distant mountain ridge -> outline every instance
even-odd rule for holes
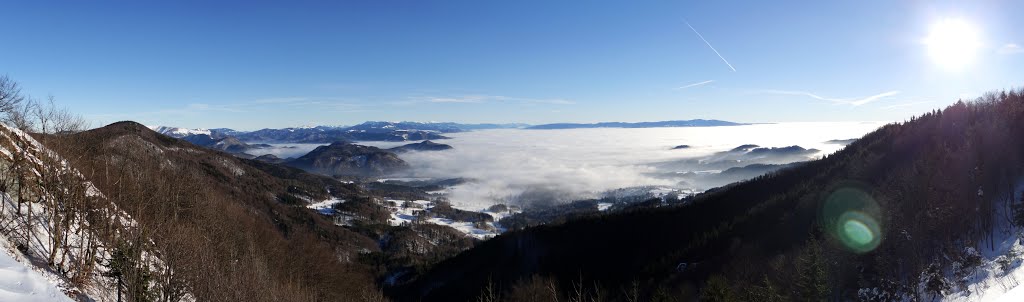
[[[158,133],[190,142],[196,145],[212,149],[233,153],[240,154],[252,149],[267,147],[267,145],[254,145],[248,144],[231,135],[212,129],[191,129],[176,127],[156,126],[158,127],[148,127]]]
[[[183,138],[190,135],[210,135],[212,134],[211,130],[199,128],[193,129],[177,127],[161,126],[151,126],[149,128],[156,132],[169,136],[177,138]]]
[[[680,120],[649,122],[637,122],[633,123],[625,122],[610,122],[588,123],[558,123],[537,125],[528,127],[525,129],[568,129],[591,128],[649,128],[672,127],[703,127],[730,126],[747,125],[749,124],[717,120],[694,119],[692,120]]]
[[[447,122],[404,122],[369,121],[353,126],[328,126],[294,127],[275,129],[269,128],[252,131],[241,131],[228,128],[200,129],[161,126],[149,127],[155,131],[172,137],[184,139],[194,135],[206,135],[213,139],[221,139],[227,137],[233,137],[242,142],[251,143],[297,143],[328,144],[341,141],[412,141],[446,139],[443,133],[452,133],[491,129],[502,129],[523,128],[530,125],[517,123],[501,124],[466,124]]]
[[[398,122],[374,121],[368,121],[345,129],[350,130],[358,130],[372,131],[389,130],[407,130],[436,131],[442,133],[451,133],[464,132],[476,130],[499,129],[505,129],[524,128],[530,125],[518,123],[498,124],[493,123],[473,124],[468,124],[449,122],[410,122],[406,121]]]
[[[274,129],[268,128],[252,131],[241,131],[228,128],[195,129],[161,126],[150,128],[157,132],[170,136],[183,139],[195,135],[206,135],[213,139],[222,139],[226,137],[233,137],[243,143],[295,143],[328,144],[341,141],[414,141],[448,139],[444,134],[493,129],[565,129],[588,128],[647,128],[670,127],[705,127],[747,125],[749,124],[717,120],[694,119],[650,122],[605,122],[588,124],[580,123],[559,123],[536,125],[517,123],[492,123],[468,124],[449,122],[416,122],[402,121],[398,122],[378,121],[369,121],[351,126],[328,126],[294,127]]]
[[[310,128],[263,129],[251,132],[239,132],[234,135],[241,140],[247,142],[276,143],[293,143],[326,144],[342,141],[405,141],[447,139],[448,137],[442,135],[435,131],[421,130],[369,130],[341,128],[315,127]]]

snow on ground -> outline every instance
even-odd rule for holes
[[[160,126],[150,126],[150,128],[156,132],[167,135],[177,137],[182,137],[192,135],[211,135],[211,131],[207,129],[197,128],[199,129],[192,129],[176,127]]]
[[[600,195],[602,198],[623,199],[640,196],[648,196],[662,198],[668,201],[667,197],[672,197],[676,199],[682,199],[686,197],[695,195],[701,192],[693,189],[680,189],[662,186],[638,186],[632,187],[620,188],[606,191]]]
[[[494,222],[511,214],[509,213],[499,213],[487,211],[477,211],[490,215],[494,218],[493,221],[484,223],[488,226],[479,229],[476,224],[472,222],[462,221],[457,221],[445,218],[435,217],[424,220],[421,222],[447,226],[459,231],[471,237],[482,240],[492,238],[507,230]],[[420,211],[428,210],[434,206],[433,202],[424,200],[418,200],[410,201],[411,204],[406,204],[406,201],[400,200],[388,200],[385,204],[391,212],[391,217],[389,223],[396,226],[406,223],[411,223],[417,220],[417,213]],[[395,206],[388,205],[393,203]]]
[[[1024,280],[1024,268],[1020,267],[1021,260],[1020,256],[1024,249],[1019,238],[1009,238],[996,247],[995,251],[1002,251],[1003,255],[984,259],[980,267],[970,276],[967,287],[952,293],[940,300],[944,302],[982,302],[1005,301],[1024,301],[1024,288],[1020,282]],[[1004,270],[1003,265],[999,262],[1009,263],[1008,270]],[[1006,295],[1012,291],[1013,295]],[[1019,299],[1014,299],[1015,295]]]
[[[386,204],[391,212],[391,217],[389,220],[389,224],[396,226],[401,225],[404,223],[411,223],[416,220],[416,212],[426,209],[433,206],[432,202],[424,200],[416,200],[411,202],[415,205],[408,207],[402,205],[406,202],[402,200],[387,200],[387,202],[396,204],[394,208]]]
[[[50,240],[53,236],[50,211],[46,210],[48,195],[38,196],[18,202],[6,193],[0,193],[0,226],[0,249],[4,250],[0,255],[0,301],[72,301],[60,289],[66,289],[70,292],[78,292],[79,298],[89,301],[116,301],[116,286],[100,273],[106,270],[102,265],[102,261],[95,261],[82,287],[75,288],[65,277],[51,271],[46,263],[45,256],[50,254],[54,246]],[[26,156],[35,165],[29,165],[29,171],[38,176],[41,171],[48,173],[67,173],[81,177],[80,173],[72,168],[65,160],[23,132],[0,123],[0,149],[10,148]],[[101,246],[95,251],[86,249],[86,240],[94,240],[89,233],[79,231],[90,224],[83,217],[74,216],[62,244],[52,260],[60,267],[83,257],[89,257],[101,260],[110,258],[109,250]],[[106,208],[100,207],[101,216],[110,217],[126,227],[133,227],[137,224],[128,214],[112,205]],[[103,198],[104,194],[83,178],[79,178],[86,186],[86,196]],[[153,266],[163,265],[161,259],[143,250],[143,258]],[[25,249],[24,254],[11,247],[18,241]],[[190,294],[185,293],[184,301],[194,301]],[[8,163],[0,157],[0,166]],[[155,150],[162,152],[161,148],[154,145]],[[47,163],[39,159],[49,157]],[[28,190],[30,194],[39,192]]]
[[[486,222],[486,227],[480,228],[474,222],[458,221],[441,218],[433,218],[421,221],[422,222],[448,226],[477,239],[488,239],[507,231],[497,221],[516,213],[522,212],[521,208],[513,206],[507,211],[494,212],[489,209],[483,209],[475,207],[476,203],[463,203],[461,204],[450,204],[456,209],[488,214],[494,218],[491,222]],[[674,200],[681,200],[689,196],[692,196],[700,192],[688,189],[683,190],[660,186],[640,186],[612,190],[602,193],[604,197],[624,199],[630,197],[644,195],[666,199],[666,201]],[[424,200],[408,201],[412,203],[407,208],[405,200],[389,199],[384,204],[391,212],[390,224],[396,226],[416,221],[418,211],[428,210],[435,205],[430,201]],[[599,212],[609,210],[619,202],[601,202],[597,204]],[[431,194],[446,196],[452,191],[450,186],[442,190],[427,192]],[[421,180],[412,178],[405,178],[404,180]],[[389,179],[380,179],[381,183]]]
[[[994,301],[997,302],[1015,302],[1024,301],[1024,286],[1018,286],[1002,295]]]
[[[52,274],[45,274],[36,270],[31,265],[27,265],[27,260],[11,247],[7,240],[0,240],[0,249],[4,250],[0,255],[0,301],[22,301],[26,302],[45,301],[73,301],[58,288],[58,278]]]
[[[485,230],[475,227],[475,224],[471,222],[457,221],[444,218],[432,218],[427,220],[428,223],[447,226],[466,234],[467,235],[482,240],[494,237],[498,235],[498,230]],[[493,227],[493,223],[487,223]]]
[[[15,234],[0,234],[0,249],[6,250],[6,256],[12,256],[25,267],[32,267],[37,274],[42,274],[53,286],[80,291],[86,298],[98,301],[113,301],[117,289],[100,273],[106,270],[100,260],[95,263],[89,276],[89,284],[77,289],[65,278],[57,275],[46,268],[45,260],[40,260],[50,253],[51,249],[49,238],[53,236],[50,230],[47,213],[44,209],[44,205],[36,202],[24,202],[20,208],[21,213],[31,213],[34,218],[31,223],[26,222],[26,215],[17,215],[16,211],[19,207],[16,201],[5,193],[0,193],[0,217],[6,217],[0,223],[3,229],[11,230],[22,228],[26,225],[31,226],[30,239],[24,242],[27,249],[25,253],[38,262],[34,263],[20,252],[15,252],[13,246]],[[109,259],[109,250],[101,248],[91,255],[83,253],[84,238],[78,234],[78,229],[82,225],[74,225],[65,237],[65,244],[61,249],[67,249],[67,253],[56,253],[55,263],[73,262],[76,257],[94,257],[98,259]],[[117,217],[122,225],[131,226],[135,225],[135,221],[122,212]],[[3,297],[6,287],[1,287],[0,292],[0,301],[24,301],[19,299],[8,300]],[[160,259],[153,257],[153,263],[159,263]],[[6,265],[0,264],[0,271],[5,270]],[[30,301],[56,301],[54,300],[26,300]],[[4,282],[4,277],[0,276],[0,283]]]
[[[311,209],[315,210],[321,214],[330,216],[335,214],[335,211],[333,207],[336,204],[344,202],[344,200],[335,198],[331,198],[326,200],[309,204],[307,207]]]
[[[940,301],[947,302],[997,302],[1024,301],[1024,266],[1021,265],[1024,260],[1024,229],[1011,225],[1008,221],[999,219],[1000,225],[996,227],[994,239],[995,245],[991,249],[982,247],[978,249],[982,258],[982,263],[970,276],[966,277],[968,285],[964,288],[955,288],[953,292],[946,295]],[[1014,192],[1022,192],[1024,188],[1024,181],[1019,181],[1015,187]],[[997,216],[1003,215],[1008,209],[1003,208]],[[1020,200],[1020,195],[1014,195],[1012,200]],[[948,276],[949,280],[954,280],[952,276]]]

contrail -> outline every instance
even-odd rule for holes
[[[769,90],[764,91],[765,93],[806,96],[814,99],[831,102],[837,104],[842,104],[854,106],[859,106],[880,100],[881,99],[899,94],[901,91],[889,91],[870,96],[859,98],[835,98],[825,97],[812,93],[804,91]]]
[[[684,89],[699,86],[700,86],[714,82],[714,80],[705,80],[707,81],[703,81],[690,84],[675,88],[673,88],[677,90]]]
[[[686,21],[683,22],[701,39],[701,40],[705,42],[710,49],[716,53],[725,64],[734,72],[737,70],[718,52],[718,51],[691,25]]]

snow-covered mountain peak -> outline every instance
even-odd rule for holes
[[[163,126],[151,126],[150,128],[155,131],[162,134],[173,137],[180,138],[185,137],[191,135],[211,135],[212,132],[208,129],[199,128],[193,129],[177,127]]]

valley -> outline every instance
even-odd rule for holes
[[[0,58],[0,302],[784,302],[1024,302],[1024,70],[1023,1],[456,1],[50,1],[4,1],[0,13],[5,25]]]

